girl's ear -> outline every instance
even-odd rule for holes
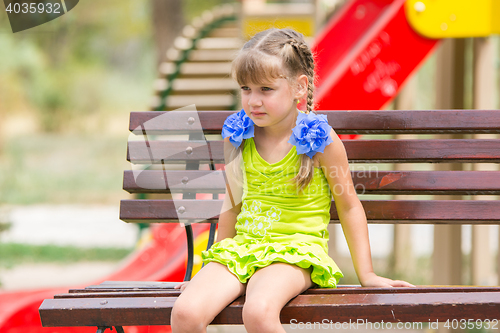
[[[307,76],[303,74],[304,75],[300,75],[297,79],[297,90],[295,96],[294,96],[296,100],[300,100],[304,98],[307,94],[308,90],[308,80]]]

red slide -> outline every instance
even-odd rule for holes
[[[117,281],[182,281],[184,277],[187,247],[184,228],[177,224],[155,224],[151,226],[153,238],[144,248],[131,255],[121,268],[116,272],[100,280],[78,286],[74,286],[71,288],[83,288],[91,284],[98,284],[106,280]],[[5,333],[77,333],[90,332],[95,333],[97,327],[42,328],[38,311],[40,305],[45,298],[53,298],[54,294],[67,292],[69,287],[49,288],[25,291],[9,292],[0,294],[0,332]],[[128,327],[126,331],[137,333],[147,332],[151,333],[160,332],[170,332],[169,327]],[[193,231],[195,238],[200,234],[208,229],[207,224],[193,224]]]
[[[330,22],[314,41],[312,47],[317,55],[317,77],[316,102],[319,110],[368,110],[381,109],[393,99],[405,80],[425,59],[437,44],[437,40],[426,39],[413,31],[406,20],[404,0],[354,0],[348,2]],[[152,242],[132,256],[119,271],[101,280],[182,281],[184,272],[186,251],[184,230],[176,224],[167,224],[154,227],[154,238]],[[68,287],[54,289],[47,289],[0,294],[0,333],[83,332],[95,332],[97,328],[42,328],[37,310],[44,298],[52,298],[54,294],[67,292]],[[153,332],[168,331],[168,327],[127,327],[125,332]],[[199,234],[207,228],[202,225],[195,225],[194,232]]]
[[[404,0],[356,0],[347,2],[314,41],[312,47],[317,56],[316,64],[317,84],[315,99],[319,110],[372,110],[381,109],[393,99],[404,82],[412,72],[416,71],[437,44],[438,40],[425,38],[415,32],[406,20]]]

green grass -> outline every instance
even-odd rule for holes
[[[41,245],[31,245],[15,243],[0,243],[0,268],[11,268],[15,266],[23,264],[56,263],[65,264],[69,263],[95,261],[101,261],[116,262],[125,258],[133,249],[111,248],[82,248],[71,246]]]

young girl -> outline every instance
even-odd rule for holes
[[[285,332],[279,320],[280,311],[289,300],[312,286],[335,287],[342,273],[327,253],[329,213],[332,195],[352,257],[358,279],[364,287],[411,287],[410,283],[379,277],[373,272],[365,212],[354,190],[344,146],[334,131],[328,124],[325,117],[313,113],[314,62],[313,56],[302,35],[290,29],[271,29],[257,34],[246,43],[233,63],[233,76],[240,85],[243,110],[227,119],[223,128],[228,186],[219,220],[217,241],[209,250],[201,253],[206,264],[189,282],[178,285],[182,292],[172,310],[171,323],[173,332],[204,332],[216,315],[236,298],[246,293],[243,311],[243,322],[248,332]],[[307,112],[300,112],[296,106],[304,98],[307,102]]]

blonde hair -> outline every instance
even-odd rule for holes
[[[258,33],[244,45],[232,63],[232,76],[241,86],[249,82],[256,84],[264,84],[278,78],[286,78],[291,85],[296,84],[296,80],[299,75],[306,75],[308,80],[307,94],[306,113],[313,112],[314,106],[313,98],[314,84],[314,56],[305,41],[303,35],[291,29],[270,29]],[[297,184],[299,191],[305,188],[310,182],[314,173],[314,165],[312,160],[304,153],[301,158],[301,165],[297,174],[292,180]]]

